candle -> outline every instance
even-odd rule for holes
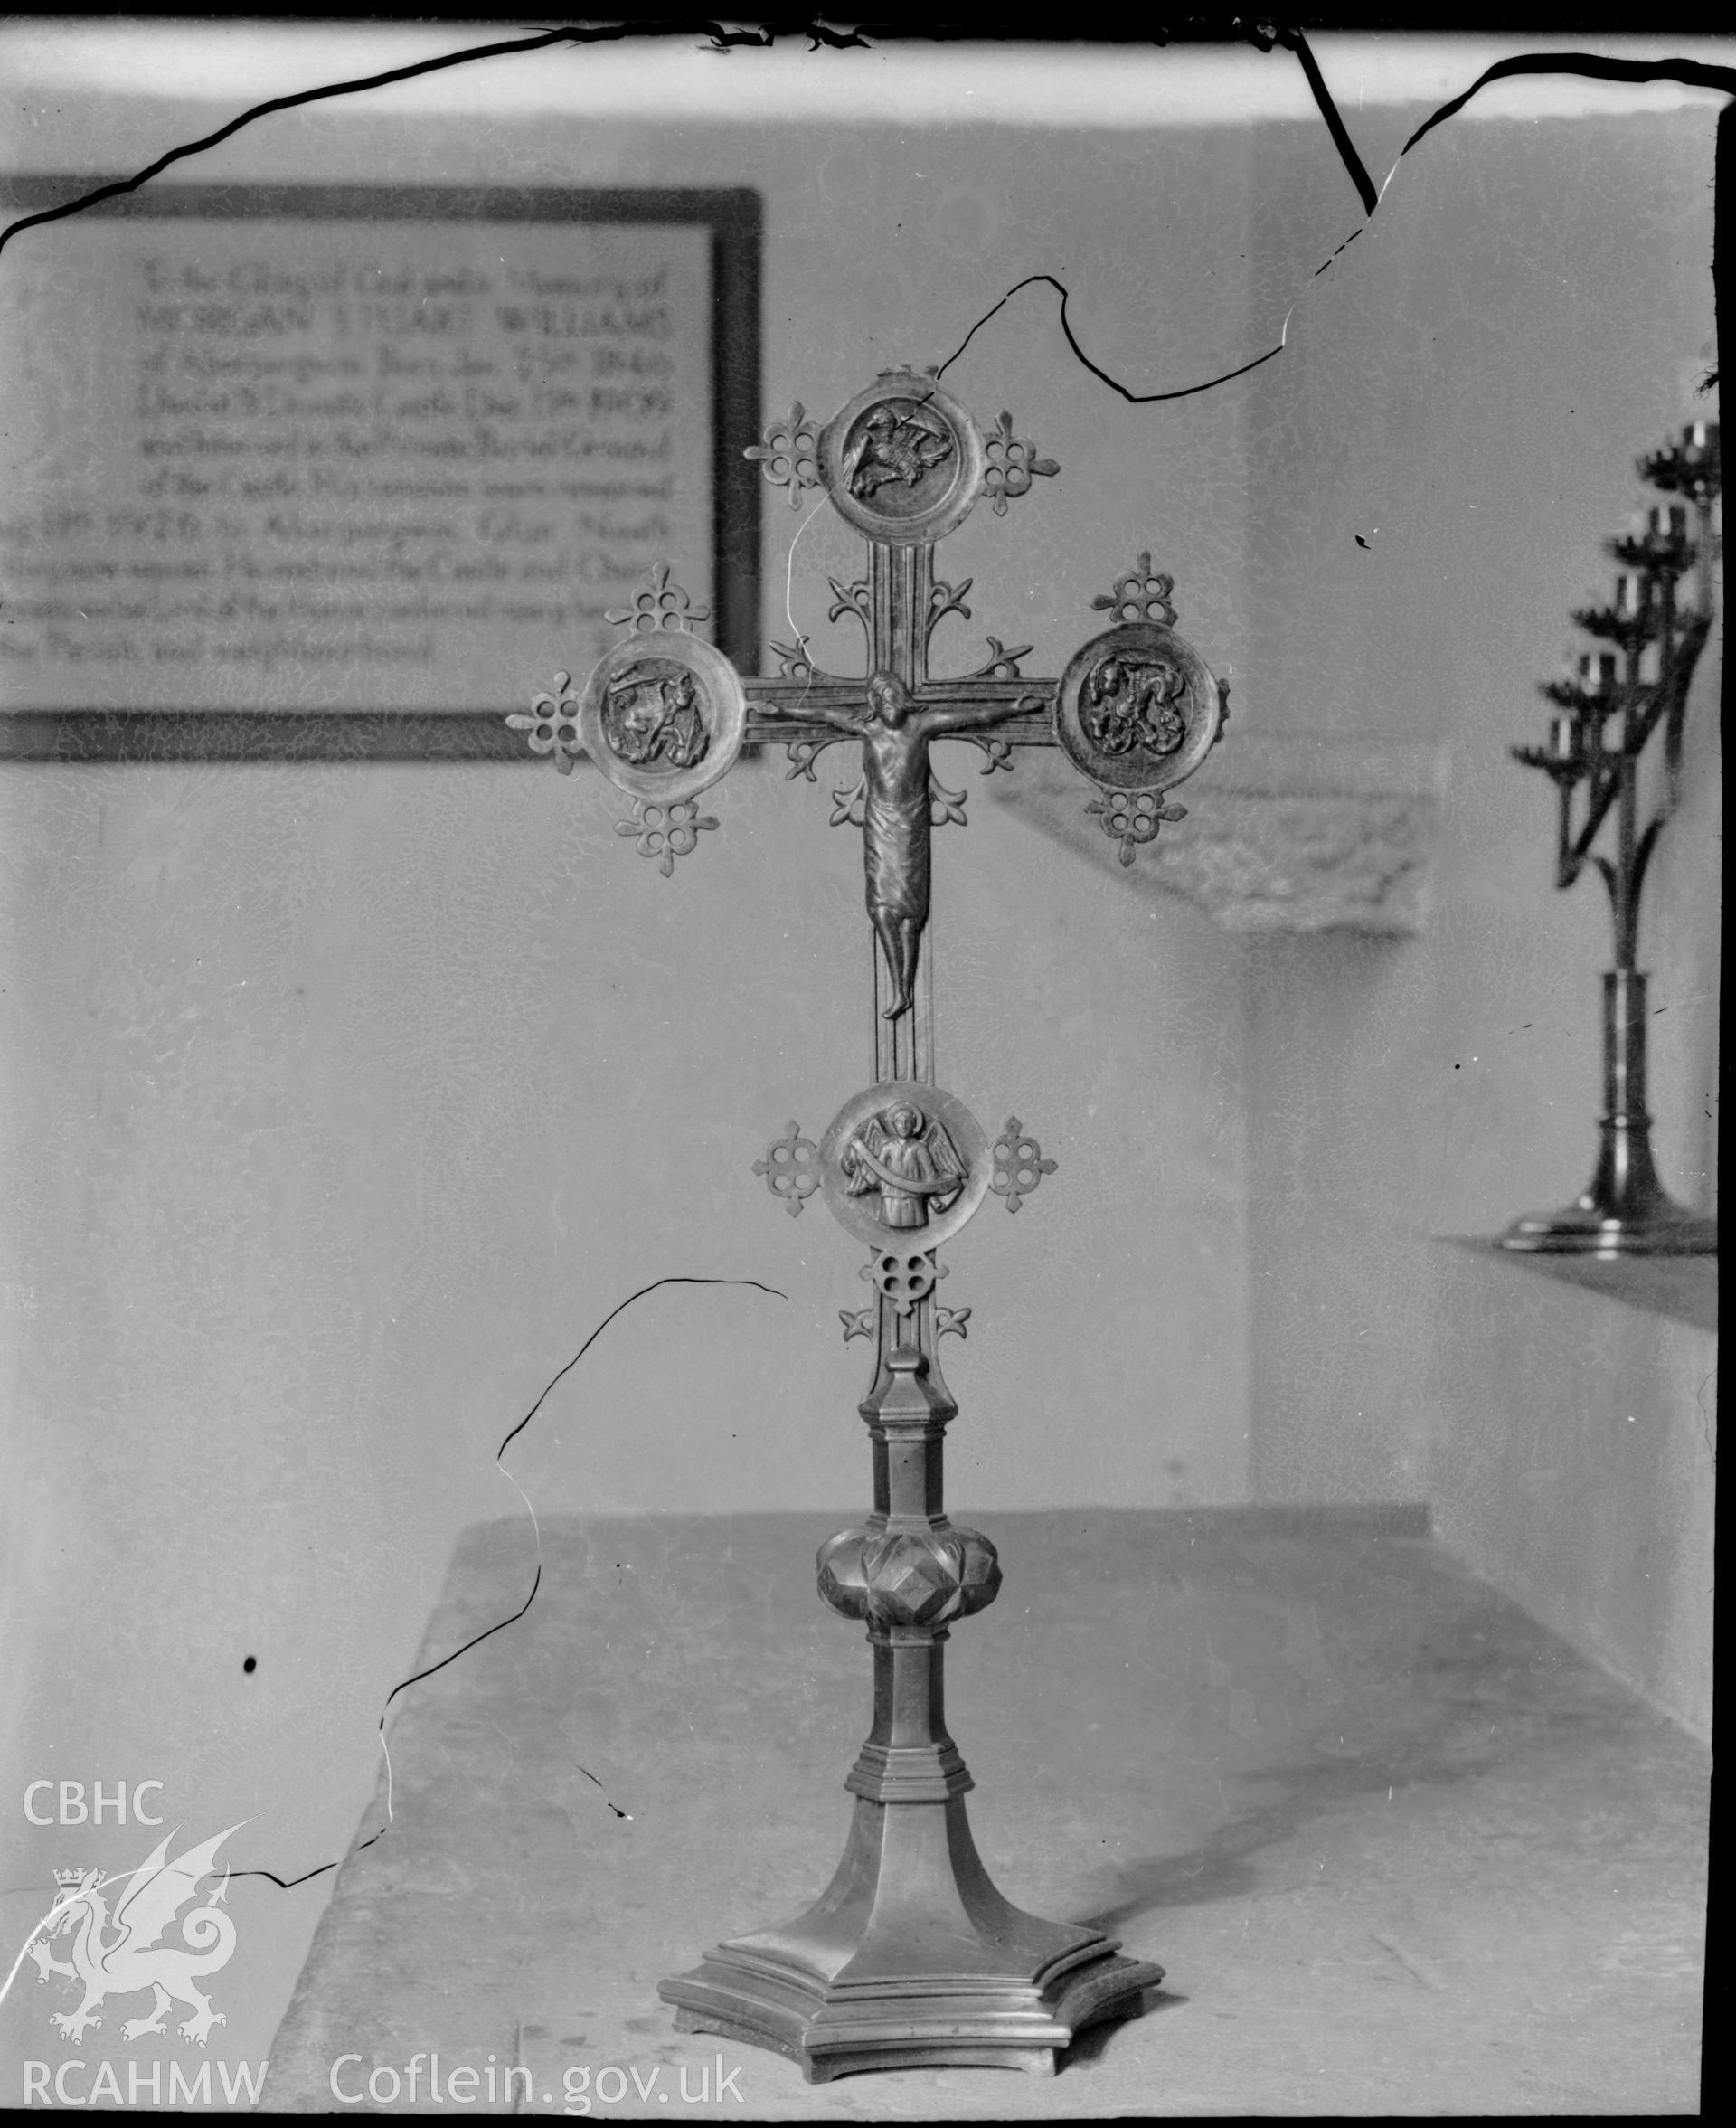
[[[1594,695],[1600,692],[1601,679],[1593,657],[1590,654],[1582,654],[1579,660],[1578,684],[1582,693]]]
[[[1615,612],[1620,618],[1635,618],[1638,610],[1638,578],[1633,573],[1625,572],[1618,575],[1616,582]]]
[[[1683,433],[1684,454],[1690,464],[1697,464],[1705,454],[1707,437],[1707,424],[1702,421],[1685,425]]]
[[[1552,718],[1551,750],[1553,760],[1565,762],[1575,761],[1580,752],[1580,719],[1576,713],[1562,712]]]

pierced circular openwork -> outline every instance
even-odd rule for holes
[[[1058,691],[1054,718],[1057,741],[1076,766],[1100,785],[1113,790],[1157,791],[1181,782],[1202,764],[1218,735],[1222,714],[1217,683],[1197,653],[1173,629],[1156,622],[1136,621],[1112,628],[1084,645],[1069,663]]]
[[[678,627],[630,634],[608,652],[589,676],[580,713],[580,728],[586,752],[615,785],[635,797],[665,806],[692,797],[719,780],[735,761],[745,728],[746,703],[740,679],[731,663],[712,644]]]
[[[936,1280],[936,1268],[931,1253],[920,1250],[881,1251],[873,1258],[867,1270],[876,1288],[901,1313],[906,1313],[932,1291]]]
[[[819,441],[819,478],[842,515],[872,539],[895,544],[937,541],[960,524],[982,492],[986,462],[984,439],[968,411],[930,376],[910,371],[885,372],[870,388],[857,394],[823,430]]]
[[[986,1133],[958,1099],[925,1083],[888,1081],[865,1089],[844,1105],[823,1136],[819,1149],[820,1182],[826,1201],[844,1229],[881,1255],[912,1258],[929,1253],[959,1231],[979,1207],[988,1188],[993,1165]]]

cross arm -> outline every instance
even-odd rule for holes
[[[1017,745],[1054,745],[1053,710],[1060,682],[1052,678],[985,677],[925,681],[913,691],[916,704],[929,713],[932,735],[938,738],[992,728],[996,739]]]
[[[773,676],[744,676],[742,684],[747,701],[746,743],[797,743],[859,735],[866,714],[865,683],[826,676],[792,675]]]
[[[995,738],[1014,745],[1054,745],[1053,710],[1059,682],[1052,678],[981,677],[922,681],[911,693],[917,710],[927,713],[932,736],[967,735],[992,729]],[[743,677],[747,704],[746,742],[807,746],[859,733],[865,716],[865,681],[796,674]]]

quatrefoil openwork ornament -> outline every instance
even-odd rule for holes
[[[937,1263],[933,1249],[897,1248],[878,1250],[860,1270],[860,1276],[873,1284],[898,1315],[910,1315],[933,1291],[936,1282],[948,1274],[948,1267]]]
[[[1035,457],[1033,445],[1014,436],[1011,413],[1002,411],[997,428],[988,431],[985,438],[986,468],[983,485],[996,515],[1005,516],[1010,501],[1028,492],[1033,477],[1055,477],[1061,468],[1055,459]]]
[[[633,818],[616,824],[617,835],[636,837],[639,855],[658,861],[663,876],[671,876],[676,858],[691,854],[696,847],[699,831],[716,829],[719,824],[715,816],[701,815],[693,800],[652,801],[636,799]]]
[[[1151,552],[1145,551],[1138,556],[1134,569],[1116,580],[1111,593],[1096,595],[1090,602],[1094,610],[1113,610],[1118,622],[1146,621],[1172,628],[1177,616],[1170,598],[1175,582],[1170,573],[1153,572]]]
[[[1118,860],[1124,867],[1133,863],[1137,848],[1156,839],[1162,823],[1179,821],[1186,817],[1186,809],[1151,791],[1109,791],[1086,805],[1086,814],[1097,817],[1104,832],[1119,843]]]
[[[760,462],[765,479],[786,489],[790,507],[799,508],[802,490],[819,486],[819,430],[797,401],[781,421],[774,421],[765,429],[761,443],[746,448],[745,457]]]
[[[1005,1199],[1008,1211],[1014,1214],[1021,1208],[1023,1198],[1036,1190],[1043,1177],[1056,1170],[1056,1159],[1043,1156],[1039,1141],[1026,1133],[1017,1115],[1009,1118],[1002,1134],[992,1148],[994,1169],[989,1189]]]
[[[790,1216],[799,1215],[806,1199],[821,1186],[816,1142],[800,1136],[796,1121],[788,1121],[782,1136],[770,1141],[764,1158],[753,1163],[753,1172],[765,1177],[769,1190],[782,1201]]]
[[[544,692],[533,696],[530,713],[513,713],[505,719],[509,727],[527,733],[530,750],[538,754],[552,753],[558,771],[569,775],[582,747],[580,725],[580,700],[571,692],[571,674],[563,671],[555,674],[552,693]]]
[[[673,579],[669,563],[661,562],[653,568],[643,584],[636,591],[629,605],[606,610],[605,619],[612,625],[630,627],[636,633],[690,629],[693,622],[711,619],[710,608],[694,606],[686,590]]]

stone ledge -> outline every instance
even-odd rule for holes
[[[1232,724],[1225,742],[1175,798],[1189,809],[1186,822],[1167,828],[1123,872],[1115,844],[1085,810],[1092,788],[1058,758],[1021,753],[1017,773],[991,786],[997,801],[1043,832],[1121,873],[1138,891],[1180,893],[1231,931],[1312,932],[1334,928],[1394,936],[1418,935],[1425,922],[1429,871],[1438,818],[1442,753],[1437,743],[1341,734],[1239,734]]]
[[[1521,1266],[1524,1270],[1712,1333],[1719,1330],[1719,1262],[1717,1257],[1581,1257],[1542,1252],[1506,1250],[1496,1237],[1448,1236],[1439,1238],[1489,1261]]]

